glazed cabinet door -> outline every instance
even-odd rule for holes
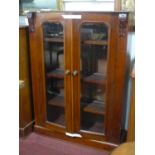
[[[110,48],[110,44],[115,46],[115,42],[112,42],[111,33],[113,30],[111,27],[113,19],[109,16],[95,15],[90,16],[87,14],[83,14],[80,20],[77,19],[73,21],[73,34],[77,34],[73,38],[72,64],[73,80],[72,78],[73,84],[73,90],[74,110],[74,114],[75,132],[77,132],[83,137],[88,138],[94,140],[105,140],[107,135],[108,115],[107,116],[108,110],[108,105],[110,104],[108,91],[112,88],[109,84],[114,73],[108,71],[115,64],[111,60],[114,50]],[[111,94],[111,98],[113,97]]]
[[[65,127],[65,104],[64,83],[64,34],[64,27],[61,22],[51,21],[47,21],[42,24],[43,33],[44,47],[44,54],[45,76],[45,80],[46,100],[46,117],[47,121],[53,124],[60,126]]]
[[[31,44],[33,47],[33,62],[32,67],[34,67],[33,81],[35,89],[35,105],[36,125],[40,125],[53,131],[65,133],[66,131],[70,130],[70,118],[71,114],[70,105],[70,63],[70,49],[68,45],[70,41],[69,38],[70,32],[70,21],[64,21],[61,14],[53,14],[55,15],[43,13],[41,14],[37,14],[36,19],[35,32],[30,33],[32,40]],[[33,44],[33,39],[35,40]]]

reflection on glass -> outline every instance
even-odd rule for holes
[[[106,25],[101,23],[84,23],[81,27],[81,129],[83,130],[100,133],[104,133],[104,122],[106,95],[106,81],[107,59],[107,48],[108,30]]]
[[[44,45],[45,68],[46,90],[46,96],[47,106],[46,104],[47,110],[47,120],[50,122],[63,126],[65,125],[64,114],[65,114],[64,107],[64,54],[63,35],[63,27],[60,23],[54,22],[56,23],[45,22],[43,25]]]

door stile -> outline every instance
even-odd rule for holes
[[[73,133],[78,133],[80,129],[80,38],[79,27],[80,19],[72,19],[72,39],[71,56],[71,72],[72,92],[72,107],[73,113],[72,117],[73,125]]]
[[[64,80],[65,84],[65,94],[66,98],[65,99],[66,115],[65,120],[66,118],[66,132],[72,132],[73,124],[72,117],[73,113],[72,108],[72,92],[71,75],[71,51],[72,37],[71,35],[72,31],[71,33],[72,27],[71,20],[64,19],[66,20],[64,20],[65,26],[64,44],[65,54],[65,76]],[[68,71],[68,76],[67,74]]]
[[[110,34],[109,45],[108,61],[107,76],[108,76],[107,83],[107,102],[108,104],[106,106],[105,125],[105,132],[106,138],[108,141],[110,136],[111,138],[112,133],[114,128],[111,128],[111,124],[113,124],[114,120],[113,116],[115,103],[114,95],[115,91],[115,81],[116,63],[115,58],[116,60],[116,51],[117,47],[116,36],[115,23],[114,25],[115,21],[114,18],[111,18],[110,25],[111,25],[109,29],[110,29],[109,36]]]

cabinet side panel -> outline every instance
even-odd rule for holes
[[[20,122],[19,127],[22,128],[23,128],[29,123],[33,120],[33,108],[32,104],[31,87],[30,69],[29,55],[28,42],[28,37],[27,28],[20,28],[19,31],[19,80],[23,80],[24,81],[24,85],[19,91],[19,112],[20,116],[19,118]]]
[[[37,125],[41,125],[45,119],[45,108],[44,104],[45,100],[45,94],[44,77],[44,71],[43,52],[42,54],[43,48],[42,33],[41,28],[40,19],[36,14],[35,23],[35,31],[33,32],[29,32],[30,40],[30,48],[31,68],[32,78],[33,92],[34,104],[35,118],[35,122]]]
[[[108,75],[107,82],[107,103],[108,103],[106,107],[105,127],[105,132],[107,140],[107,141],[111,141],[111,137],[115,136],[116,135],[112,135],[114,130],[116,129],[115,125],[113,125],[113,119],[117,119],[117,117],[115,118],[113,118],[113,113],[115,113],[114,106],[115,108],[115,101],[114,97],[115,91],[115,80],[116,62],[117,42],[116,44],[117,36],[117,35],[115,27],[115,21],[113,16],[111,16],[110,33],[110,38],[109,42],[110,42],[108,54],[108,60],[107,77]]]
[[[125,86],[125,79],[127,54],[126,50],[127,38],[127,23],[126,21],[126,26],[123,30],[125,35],[121,36],[120,22],[117,15],[116,17],[115,15],[113,25],[115,25],[114,29],[114,33],[112,35],[114,43],[115,42],[114,47],[112,47],[114,52],[115,52],[114,56],[114,60],[115,64],[114,63],[113,74],[114,78],[112,83],[111,84],[111,89],[113,89],[114,93],[112,97],[111,104],[109,108],[108,119],[107,121],[108,125],[107,131],[108,137],[108,138],[111,142],[120,143],[121,128],[122,124],[123,110]],[[108,70],[111,72],[113,70]]]

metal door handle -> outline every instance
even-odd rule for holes
[[[65,72],[65,75],[70,75],[70,70],[67,69]]]
[[[78,71],[76,70],[74,70],[72,74],[73,76],[77,76],[78,75]]]

